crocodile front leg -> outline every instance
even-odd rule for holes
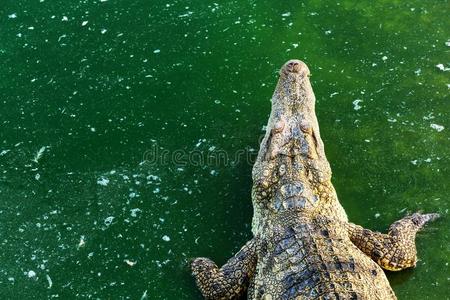
[[[391,225],[387,234],[383,234],[378,232],[374,232],[349,222],[347,226],[351,241],[362,251],[369,256],[383,268],[392,271],[396,271],[415,266],[417,261],[415,241],[416,233],[428,222],[434,220],[440,216],[436,213],[426,214],[414,213],[413,215],[405,217]]]
[[[237,298],[245,292],[255,271],[257,259],[256,249],[257,245],[255,238],[247,242],[235,256],[228,260],[228,262],[219,269],[214,262],[207,258],[196,258],[191,265],[192,272],[196,280],[198,286],[201,292],[206,299],[233,299]]]

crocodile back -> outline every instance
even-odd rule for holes
[[[280,217],[269,234],[262,240],[259,253],[257,270],[252,289],[249,292],[249,299],[391,299],[396,299],[384,273],[380,267],[353,245],[349,239],[344,226],[331,219],[324,216],[319,216],[312,219],[293,214],[289,214]]]

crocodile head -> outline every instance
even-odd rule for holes
[[[272,108],[265,135],[261,143],[257,159],[253,168],[253,183],[252,196],[254,209],[253,232],[258,231],[254,226],[258,227],[263,220],[270,219],[270,215],[293,210],[301,210],[305,211],[314,209],[321,200],[321,190],[330,181],[331,175],[330,167],[325,155],[323,143],[320,137],[319,128],[315,112],[315,97],[309,80],[310,72],[306,64],[299,60],[290,60],[281,67],[279,80],[272,98]]]

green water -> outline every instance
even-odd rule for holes
[[[137,0],[35,1],[4,0],[0,5],[0,299],[201,299],[186,266],[191,257],[208,256],[222,264],[251,237],[251,164],[266,122],[279,67],[290,58],[300,58],[309,64],[317,100],[317,113],[337,192],[352,221],[372,229],[385,230],[391,222],[417,210],[442,213],[442,218],[427,228],[417,239],[420,260],[415,270],[387,274],[399,299],[450,299],[449,244],[450,144],[449,51],[450,25],[448,1],[233,1],[222,2]]]

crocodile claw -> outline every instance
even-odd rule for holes
[[[429,214],[413,213],[415,214],[411,215],[411,220],[416,226],[420,228],[424,226],[427,223],[431,221],[433,221],[439,218],[441,216],[437,213],[427,213]]]

